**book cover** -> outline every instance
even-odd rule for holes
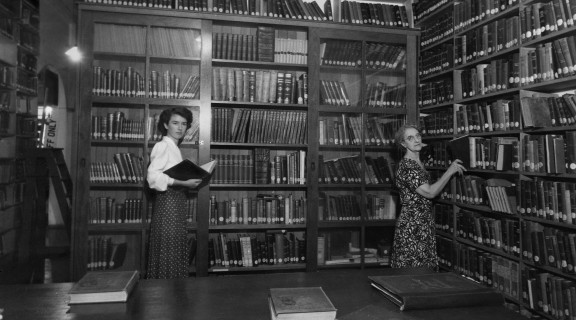
[[[326,320],[335,319],[337,310],[332,303],[321,287],[296,287],[294,288],[271,288],[269,295],[269,304],[271,315],[271,319],[276,320],[307,319]]]
[[[492,289],[453,273],[448,272],[444,273],[435,273],[415,275],[368,276],[372,286],[381,292],[389,299],[403,310],[427,309],[440,308],[473,306],[476,305],[495,305],[502,304],[504,300],[501,294]]]
[[[70,295],[70,304],[91,303],[125,302],[133,289],[139,278],[139,272],[135,270],[133,271],[115,271],[89,272],[82,277],[72,288],[69,293]]]
[[[468,135],[462,136],[449,141],[448,148],[448,152],[452,161],[458,159],[462,161],[462,165],[467,168],[470,168],[471,162],[471,151],[470,147],[471,143]]]
[[[184,181],[191,179],[201,179],[203,183],[207,183],[210,179],[216,166],[216,160],[213,160],[203,165],[199,166],[188,159],[184,159],[183,161],[172,167],[163,172],[172,178],[179,180]]]

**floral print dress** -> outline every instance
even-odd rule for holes
[[[396,185],[400,192],[401,211],[396,223],[391,263],[392,268],[413,267],[428,267],[436,269],[438,264],[437,261],[435,231],[435,225],[431,209],[432,202],[428,199],[417,193],[416,189],[422,185],[430,182],[430,174],[414,160],[404,158],[399,162],[396,178]]]

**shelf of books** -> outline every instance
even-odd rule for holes
[[[28,263],[31,254],[30,241],[31,220],[25,213],[34,210],[34,201],[24,201],[25,194],[33,194],[33,183],[30,183],[29,175],[32,164],[28,156],[31,150],[36,149],[36,92],[37,88],[36,65],[39,44],[37,27],[38,23],[38,7],[26,1],[2,1],[0,5],[0,146],[2,152],[0,159],[0,265],[8,278],[19,265]],[[23,52],[25,46],[27,51]]]
[[[403,2],[396,5],[371,5],[374,20],[355,27],[342,25],[359,23],[329,20],[327,13],[337,11],[339,20],[346,4],[328,1],[319,6],[313,2],[291,3],[285,10],[308,8],[310,15],[322,13],[322,17],[295,19],[261,15],[268,10],[279,10],[258,6],[259,17],[251,12],[251,4],[237,4],[222,12],[198,9],[199,3],[177,1],[176,6],[135,8],[130,5],[91,4],[79,3],[81,46],[86,51],[88,62],[81,67],[81,110],[78,120],[81,125],[75,204],[77,236],[74,240],[74,278],[92,269],[139,269],[145,275],[148,229],[154,198],[144,180],[150,151],[159,137],[153,126],[160,112],[168,106],[185,106],[194,113],[194,123],[181,147],[184,156],[200,163],[216,160],[217,165],[210,184],[190,193],[190,273],[197,276],[228,273],[290,271],[314,271],[327,265],[317,260],[319,239],[339,226],[348,241],[332,234],[333,243],[345,242],[355,256],[352,266],[386,265],[390,249],[397,197],[391,189],[392,155],[391,132],[409,117],[416,119],[416,99],[416,31],[401,22],[387,24],[376,21],[376,16],[402,19]],[[335,161],[355,171],[350,181],[333,183],[319,181],[324,163]],[[344,120],[348,127],[340,130],[353,138],[347,143],[318,143],[320,137],[328,137],[317,127]],[[336,53],[353,58],[357,66],[331,65],[321,61]],[[317,207],[326,200],[332,204],[338,202],[339,218],[323,216]],[[347,103],[341,95],[328,97],[323,93],[327,85],[349,94]],[[379,170],[366,181],[369,165]],[[387,41],[373,41],[384,35]],[[95,258],[108,263],[94,263]]]
[[[407,39],[390,37],[380,43],[370,34],[351,32],[346,35],[339,35],[327,30],[319,30],[310,41],[318,42],[320,64],[313,70],[319,81],[318,106],[315,110],[317,138],[312,142],[318,149],[317,189],[318,195],[318,213],[317,268],[385,266],[389,265],[390,252],[398,206],[398,194],[391,188],[396,156],[393,140],[393,136],[398,127],[405,123],[408,116],[407,106],[414,102],[408,97],[413,93],[407,84],[408,75],[407,61],[412,59],[407,52]]]
[[[463,176],[455,176],[434,207],[437,230],[439,260],[443,268],[454,270],[503,292],[507,300],[522,312],[547,319],[560,319],[574,316],[573,304],[574,270],[575,260],[573,219],[576,206],[574,159],[576,108],[574,76],[576,1],[448,1],[440,8],[432,1],[421,1],[415,5],[415,14],[430,17],[417,22],[422,30],[420,73],[421,78],[419,99],[420,121],[428,148],[426,164],[432,172],[440,175],[456,156],[464,161],[468,170]]]

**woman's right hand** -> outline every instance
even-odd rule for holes
[[[193,189],[198,187],[202,181],[201,179],[188,179],[190,180],[183,181],[182,184],[184,186],[188,188],[189,188]]]
[[[457,159],[453,161],[447,170],[447,173],[451,176],[457,173],[462,174],[464,174],[462,173],[468,170],[462,165],[462,161],[458,159]]]

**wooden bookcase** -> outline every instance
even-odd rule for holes
[[[292,270],[311,271],[331,267],[318,262],[318,237],[331,232],[344,231],[356,233],[358,250],[372,248],[393,234],[393,220],[367,220],[364,197],[369,194],[390,193],[390,184],[369,184],[365,181],[343,184],[326,184],[318,182],[319,155],[335,157],[354,154],[363,160],[367,155],[390,157],[392,147],[361,142],[356,145],[320,145],[320,121],[329,116],[359,116],[359,132],[363,132],[369,119],[378,118],[381,123],[416,121],[417,43],[418,31],[408,28],[391,28],[252,16],[79,3],[79,44],[85,58],[80,67],[78,122],[74,203],[72,252],[73,258],[72,278],[77,279],[91,268],[104,268],[88,264],[99,255],[108,255],[116,248],[126,252],[115,267],[145,271],[150,209],[154,199],[142,182],[91,182],[91,169],[103,163],[114,163],[114,155],[132,153],[134,162],[140,162],[145,170],[155,137],[145,123],[167,106],[184,106],[193,110],[195,134],[182,147],[184,155],[202,164],[215,157],[219,163],[211,184],[191,193],[189,231],[196,259],[190,265],[191,274],[202,276],[217,273],[267,272]],[[252,70],[257,83],[275,73],[290,74],[296,88],[307,77],[307,100],[266,102],[255,95],[254,102],[231,99],[215,90],[214,82],[228,79],[228,74],[249,76]],[[223,241],[235,247],[240,243],[231,241],[245,236],[260,239],[274,239],[273,244],[286,248],[286,262],[249,267],[218,262],[212,246]],[[238,39],[256,38],[266,30],[272,30],[276,38],[292,43],[286,52],[279,53],[300,59],[257,61],[219,54],[217,50],[218,35],[234,35]],[[396,70],[376,69],[363,66],[353,67],[320,65],[324,45],[331,42],[359,44],[358,59],[365,62],[369,48],[394,48],[404,56]],[[111,95],[93,91],[94,70],[117,70],[123,73],[129,69],[139,74],[140,93]],[[153,71],[175,75],[183,85],[189,76],[199,76],[198,98],[186,99],[153,97],[153,86],[148,86]],[[360,220],[319,221],[320,196],[325,193],[355,195],[359,201]],[[143,123],[143,129],[135,139],[102,139],[92,132],[93,125],[116,112],[122,112],[125,119]],[[222,212],[234,212],[238,218],[245,208],[273,206],[282,202],[305,216],[284,222],[272,220],[246,224],[235,218],[222,216]],[[262,151],[280,163],[290,163],[296,173],[287,183],[256,180],[257,157]],[[365,98],[369,81],[398,86],[402,97],[396,108],[371,107]],[[126,199],[137,199],[137,219],[119,223],[91,220],[90,212],[106,209],[106,201],[108,197],[109,208],[128,206]],[[354,101],[348,106],[330,106],[321,99],[320,80],[339,80],[345,84]],[[261,124],[270,126],[267,139],[248,136],[237,139],[233,127],[249,114],[251,123],[258,123],[258,116],[269,118]],[[359,257],[343,266],[358,268],[385,264],[384,260],[370,260]],[[360,174],[363,178],[366,165],[359,161]],[[289,256],[303,250],[306,255]],[[280,166],[268,169],[283,172]],[[109,45],[115,40],[124,45]],[[175,51],[158,51],[168,47]],[[221,216],[213,215],[216,207]],[[108,249],[95,250],[98,245]],[[172,39],[191,39],[183,42]]]
[[[427,133],[425,140],[432,148],[428,161],[429,170],[441,174],[449,164],[448,141],[467,135],[476,141],[473,148],[477,160],[489,160],[469,167],[464,176],[455,178],[435,205],[440,260],[443,268],[456,271],[502,291],[507,299],[520,309],[547,319],[560,319],[562,311],[573,316],[573,295],[566,288],[574,287],[574,239],[576,232],[573,222],[575,203],[574,185],[576,176],[571,166],[574,147],[572,140],[575,123],[559,119],[554,125],[545,114],[534,117],[539,121],[548,119],[548,124],[531,126],[527,102],[536,97],[560,97],[574,94],[576,90],[574,73],[562,71],[560,58],[555,50],[556,43],[576,34],[572,14],[562,20],[549,14],[576,5],[573,1],[509,1],[499,8],[487,7],[493,1],[446,1],[440,2],[420,1],[420,9],[415,9],[416,25],[423,31],[420,46],[420,91],[419,104],[420,120]],[[546,100],[537,110],[551,110],[552,119],[556,113],[572,118],[569,108],[564,112],[561,104]],[[493,116],[493,124],[500,123],[497,119],[504,119],[504,125],[490,126],[486,116],[486,105]],[[494,70],[501,71],[493,87],[491,77],[479,77]],[[467,19],[463,13],[474,12],[472,4],[485,9]],[[502,198],[489,199],[495,190],[503,191]],[[531,21],[542,25],[544,33],[532,27]],[[482,150],[497,157],[480,158]],[[475,79],[476,84],[469,85],[463,79]],[[509,208],[498,207],[498,203],[511,204]],[[468,72],[477,74],[473,77],[461,77]],[[426,3],[437,5],[426,11]],[[553,141],[557,140],[557,152],[553,151]],[[500,146],[490,151],[490,144]],[[503,161],[498,165],[498,154]],[[531,60],[541,64],[531,65]]]
[[[25,200],[25,195],[35,193],[33,174],[35,163],[32,155],[36,147],[37,139],[36,125],[37,121],[37,57],[39,53],[39,11],[38,4],[23,0],[21,1],[0,2],[0,108],[0,148],[2,152],[0,159],[1,176],[0,181],[0,250],[0,267],[3,271],[3,281],[11,281],[19,268],[27,268],[36,252],[32,244],[34,232],[38,217],[34,214],[36,207],[35,199]]]

